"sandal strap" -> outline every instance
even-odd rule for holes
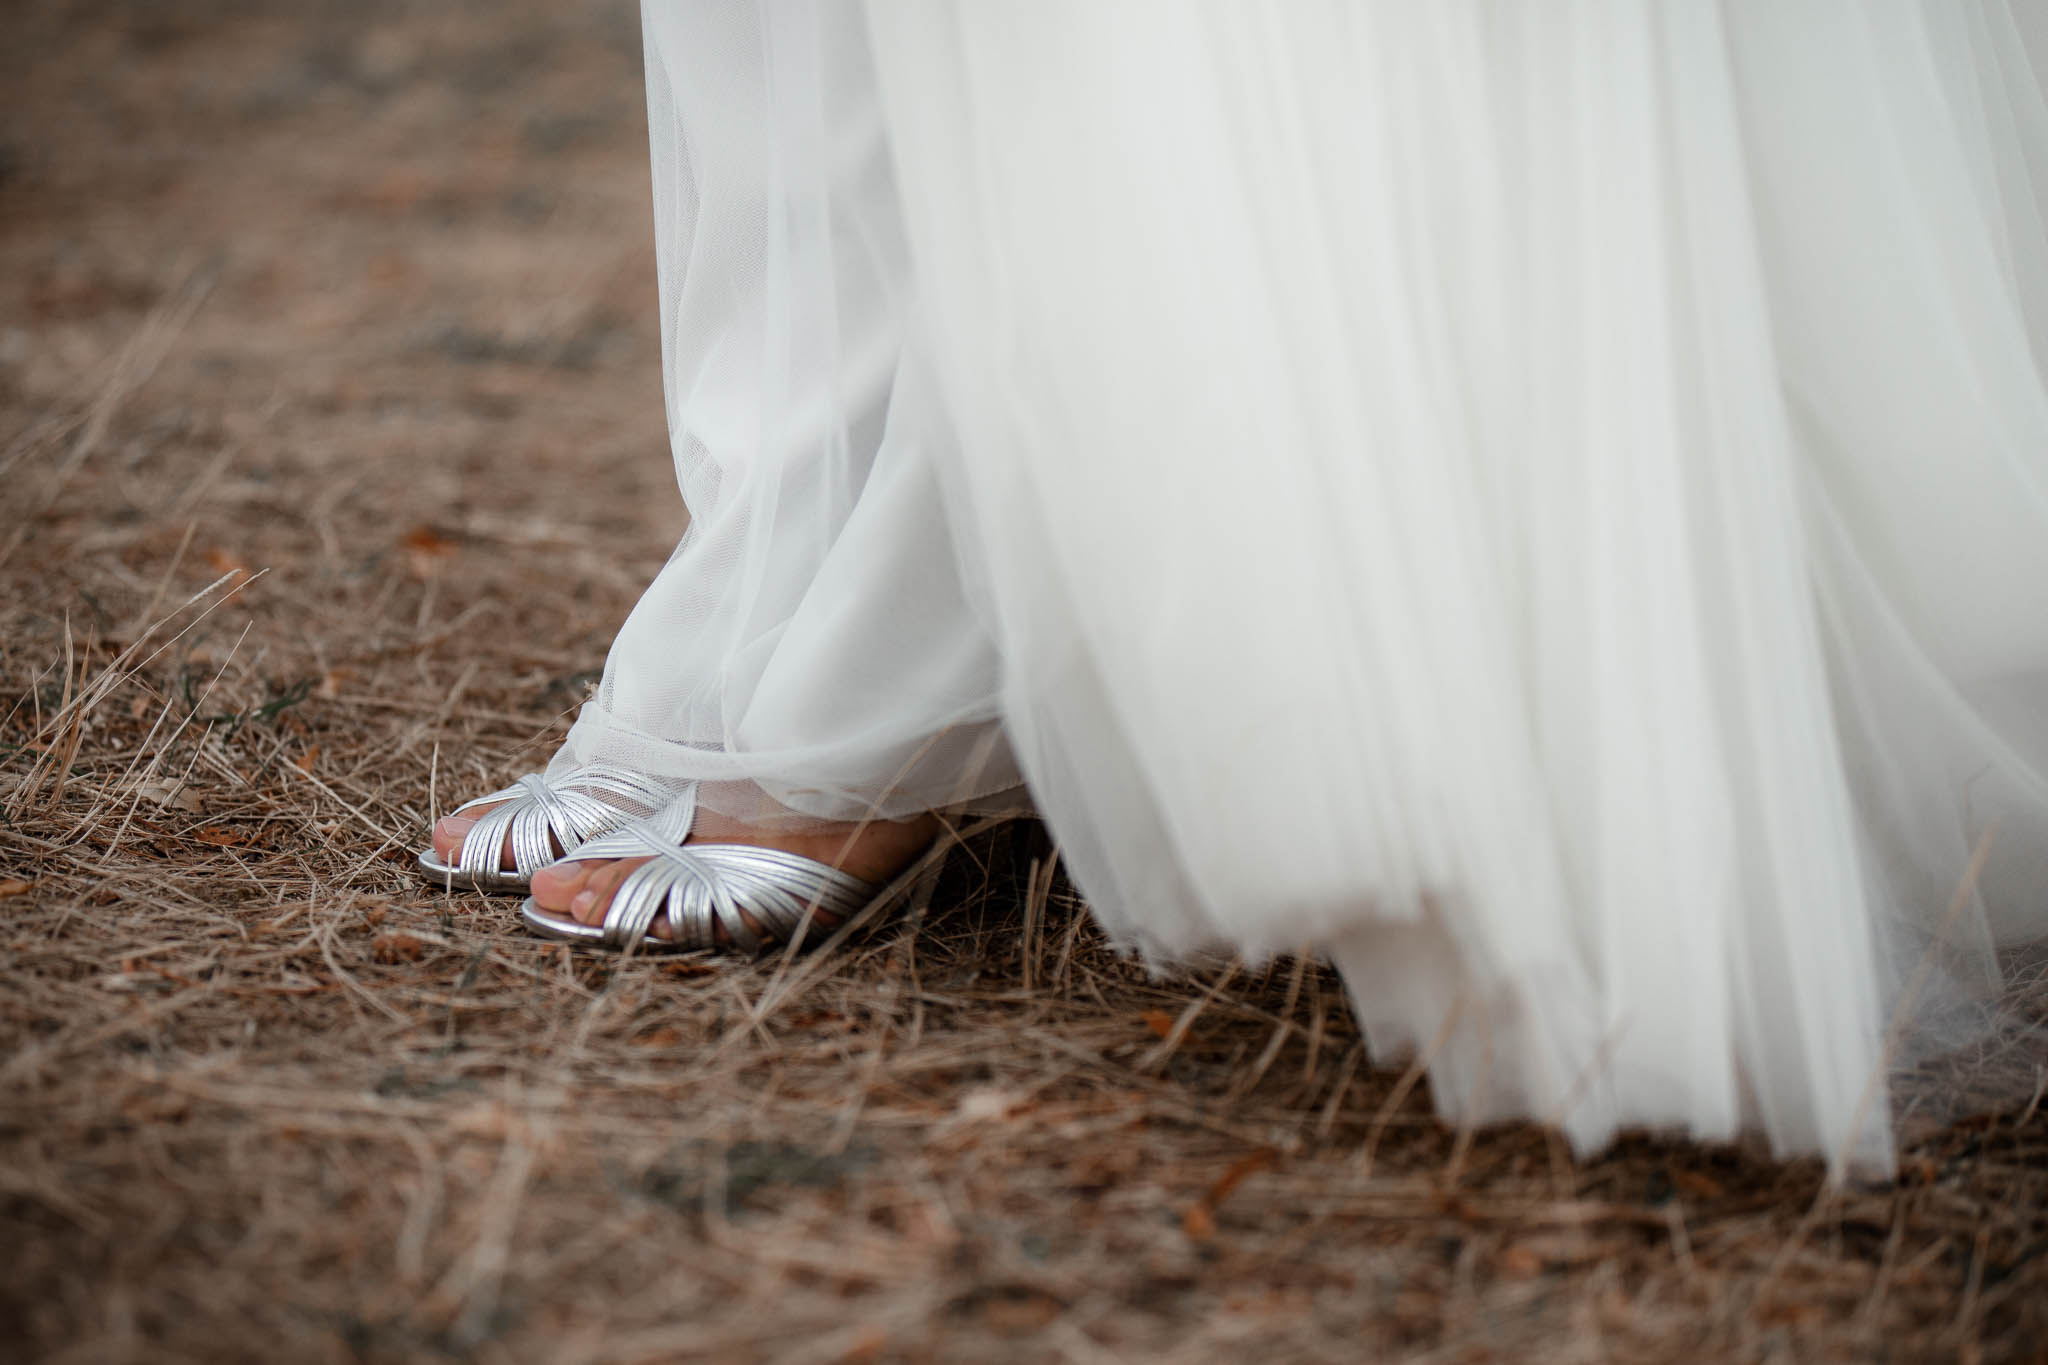
[[[512,876],[523,878],[557,859],[556,841],[566,853],[638,816],[686,803],[694,811],[695,783],[687,784],[679,795],[673,783],[609,765],[595,764],[581,768],[554,784],[538,773],[525,774],[509,787],[462,804],[455,814],[491,803],[497,807],[484,813],[465,837],[454,864],[460,872],[474,878],[503,878],[502,851],[509,840],[513,856]]]
[[[722,926],[731,941],[748,951],[758,951],[766,941],[787,941],[812,912],[844,921],[862,910],[879,888],[829,865],[793,853],[741,844],[680,844],[688,823],[678,832],[668,810],[655,820],[634,820],[578,849],[574,861],[647,857],[653,859],[627,875],[614,894],[602,925],[605,946],[623,950],[643,941],[658,918],[666,915],[673,931],[672,947],[709,949],[716,945],[715,931]]]

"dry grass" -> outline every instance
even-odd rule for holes
[[[522,937],[501,902],[423,892],[408,865],[430,811],[537,761],[560,734],[616,623],[679,529],[660,425],[635,18],[625,5],[214,2],[173,6],[31,3],[11,10],[0,62],[0,579],[0,902],[8,962],[0,988],[0,1334],[24,1359],[261,1361],[2043,1359],[2048,1333],[2048,1114],[2033,1106],[1928,1134],[1896,1187],[1826,1193],[1815,1165],[1646,1139],[1577,1165],[1538,1127],[1453,1133],[1429,1120],[1426,1090],[1368,1070],[1333,978],[1300,963],[1158,981],[1107,951],[1026,826],[981,833],[896,917],[831,955],[754,964],[598,960]]]

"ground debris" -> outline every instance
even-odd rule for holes
[[[0,519],[0,896],[0,1332],[25,1359],[645,1361],[1258,1360],[2030,1360],[2048,1343],[2048,1102],[1915,1136],[1897,1184],[1829,1192],[1816,1163],[1639,1136],[1586,1163],[1533,1124],[1456,1133],[1429,1117],[1426,1089],[1360,1066],[1340,983],[1313,963],[1159,977],[1103,943],[1030,825],[988,830],[949,863],[924,915],[883,924],[828,962],[594,958],[520,933],[515,899],[433,891],[412,867],[431,814],[539,766],[596,680],[611,634],[681,531],[662,408],[637,17],[631,3],[420,6],[265,0],[128,7],[59,0],[10,13],[0,72],[33,140],[0,132],[0,463],[12,516]],[[1034,886],[1043,912],[1029,945],[1016,928]]]

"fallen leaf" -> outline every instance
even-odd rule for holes
[[[1006,1118],[1019,1104],[1019,1097],[996,1086],[977,1086],[964,1093],[955,1109],[955,1119],[964,1122],[977,1122]]]
[[[1787,1299],[1758,1305],[1753,1311],[1756,1322],[1768,1326],[1802,1327],[1813,1325],[1826,1319],[1832,1310],[1826,1302],[1791,1300]]]
[[[1300,1319],[1313,1311],[1315,1298],[1308,1290],[1297,1287],[1284,1287],[1253,1294],[1233,1294],[1222,1301],[1224,1311],[1235,1315]]]
[[[217,574],[234,576],[231,586],[238,586],[249,579],[252,573],[250,566],[239,557],[220,547],[214,547],[205,552],[204,561]]]
[[[888,1342],[888,1336],[881,1328],[872,1326],[863,1330],[862,1335],[839,1358],[843,1365],[863,1365],[880,1357]]]
[[[983,1305],[984,1322],[991,1330],[1007,1334],[1030,1332],[1044,1328],[1058,1316],[1062,1308],[1060,1302],[1047,1294],[1029,1292],[1020,1294],[1007,1293],[992,1298]]]
[[[380,963],[389,964],[416,962],[424,955],[424,944],[415,936],[400,932],[381,934],[372,944],[373,957]]]
[[[195,814],[202,813],[205,807],[198,794],[182,783],[170,778],[161,778],[137,784],[134,790],[139,796],[160,807],[175,809]]]
[[[373,208],[400,213],[410,212],[427,190],[427,179],[415,170],[397,169],[384,174],[361,191],[362,200]]]
[[[1175,1016],[1164,1010],[1155,1008],[1147,1011],[1141,1016],[1144,1023],[1155,1035],[1163,1039],[1169,1036],[1175,1023]]]
[[[405,550],[410,568],[415,576],[424,577],[437,570],[441,562],[451,556],[458,547],[457,542],[431,527],[422,525],[410,530],[401,540],[401,546]]]
[[[1673,1169],[1670,1173],[1672,1183],[1684,1193],[1698,1199],[1719,1199],[1726,1193],[1723,1186],[1711,1177],[1699,1172],[1683,1169]]]
[[[1206,1241],[1215,1234],[1214,1210],[1229,1194],[1251,1174],[1270,1167],[1275,1163],[1276,1154],[1269,1149],[1260,1149],[1235,1162],[1183,1216],[1183,1227],[1189,1237],[1197,1241]]]
[[[182,1122],[189,1109],[188,1101],[182,1096],[164,1094],[160,1092],[144,1092],[129,1096],[120,1106],[123,1115],[135,1122]]]
[[[34,889],[35,883],[30,881],[14,878],[0,879],[0,899],[12,898],[26,894]]]
[[[410,530],[403,539],[403,545],[409,550],[420,553],[439,554],[452,553],[456,546],[456,542],[429,525],[421,525]]]
[[[683,1035],[678,1029],[671,1027],[661,1027],[632,1040],[635,1046],[665,1048],[678,1046],[683,1040]]]
[[[221,847],[233,847],[243,845],[249,842],[249,836],[220,825],[208,825],[194,832],[192,836],[198,842]]]
[[[1582,1233],[1535,1233],[1521,1238],[1511,1250],[1534,1258],[1545,1268],[1573,1268],[1600,1263],[1625,1254],[1629,1248],[1627,1240],[1608,1237],[1590,1237]]]
[[[320,747],[316,745],[310,747],[307,751],[294,761],[294,765],[303,772],[311,773],[313,764],[320,754]]]
[[[368,268],[368,274],[372,281],[381,285],[389,285],[403,282],[411,274],[406,258],[395,252],[385,252],[371,261]]]
[[[1260,1149],[1235,1162],[1215,1183],[1204,1197],[1204,1202],[1212,1206],[1220,1204],[1245,1179],[1253,1173],[1272,1167],[1276,1160],[1276,1153],[1269,1149]]]

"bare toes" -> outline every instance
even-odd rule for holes
[[[582,890],[596,865],[588,862],[565,861],[551,864],[535,870],[530,879],[530,890],[540,908],[559,914],[568,912],[573,898]]]
[[[476,820],[469,816],[448,815],[441,818],[435,822],[432,832],[432,846],[437,858],[443,862],[452,864],[459,855],[462,844],[468,833],[476,825]]]
[[[432,846],[438,859],[445,864],[453,865],[459,859],[463,843],[482,817],[499,807],[493,805],[475,808],[471,813],[445,815],[435,822],[432,832]],[[508,872],[516,870],[517,864],[511,836],[508,832],[501,849],[499,867]],[[559,838],[550,830],[550,846],[555,857],[560,858],[566,854]]]
[[[542,909],[557,914],[564,914],[582,923],[592,924],[601,923],[616,891],[628,874],[650,860],[640,858],[596,861],[574,861],[560,862],[536,871],[531,879],[531,888],[536,904]]]
[[[614,894],[631,866],[625,860],[614,860],[595,864],[583,886],[570,900],[569,911],[573,917],[586,924],[594,924],[602,921]]]

